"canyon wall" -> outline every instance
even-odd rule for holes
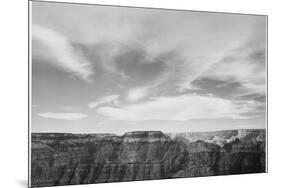
[[[109,134],[78,134],[56,133],[32,133],[31,170],[31,182],[32,186],[43,186],[114,182],[157,179],[221,175],[265,172],[265,130],[237,130],[235,131],[223,132],[197,133],[193,133],[191,138],[190,133],[173,134],[165,134],[159,131],[139,131],[126,133],[122,136],[118,136]],[[209,141],[211,140],[220,140],[220,143]]]

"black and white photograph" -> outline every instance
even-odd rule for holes
[[[267,15],[262,15],[149,8],[35,1],[30,1],[29,52],[30,107],[29,132],[30,141],[29,148],[29,187],[35,187],[102,183],[181,178],[260,173],[267,173]]]

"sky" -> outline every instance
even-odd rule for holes
[[[106,133],[124,134],[126,132],[144,130],[158,130],[166,132],[212,131],[216,130],[258,128],[266,128],[266,17],[259,15],[228,14],[204,12],[120,7],[42,2],[33,1],[32,3],[31,30],[31,132]]]

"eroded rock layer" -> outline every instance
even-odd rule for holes
[[[203,176],[236,174],[265,172],[265,130],[235,130],[221,132],[197,134],[198,139],[194,139],[197,133],[189,134],[180,134],[173,136],[169,136],[159,131],[140,131],[127,133],[122,136],[118,136],[109,134],[77,134],[55,133],[32,133],[31,170],[31,182],[32,186],[42,186],[96,183],[106,182],[127,181],[156,179]]]

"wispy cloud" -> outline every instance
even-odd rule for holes
[[[217,63],[209,68],[209,69],[199,76],[202,77],[209,78],[219,80],[226,82],[237,82],[241,84],[240,91],[240,96],[242,91],[242,93],[253,94],[261,94],[265,95],[266,87],[266,75],[265,62],[266,64],[265,55],[265,46],[260,46],[260,44],[254,44],[258,47],[252,46],[247,46],[243,48],[238,49],[229,53]]]
[[[51,64],[71,73],[85,81],[90,81],[90,77],[94,72],[91,64],[78,50],[74,48],[68,38],[62,34],[54,30],[36,25],[32,25],[32,38],[39,41],[43,45],[48,49],[50,53],[48,55],[53,57],[57,62],[49,61]]]
[[[255,111],[260,104],[255,101],[233,101],[216,97],[209,95],[204,96],[195,94],[193,95],[183,95],[175,97],[161,97],[155,98],[151,101],[146,102],[138,104],[124,106],[119,108],[113,107],[101,107],[97,109],[97,113],[110,118],[117,120],[139,121],[146,120],[176,120],[183,121],[181,120],[200,119],[217,119],[221,118],[240,119],[249,118],[243,114]]]
[[[135,102],[140,100],[144,98],[149,94],[149,89],[151,88],[147,87],[138,87],[136,88],[130,89],[127,94],[126,99],[127,100],[131,102]]]
[[[44,113],[38,113],[39,116],[45,118],[53,119],[64,120],[80,120],[85,118],[89,116],[87,114],[79,113],[58,113],[50,112],[46,112]]]
[[[103,97],[96,101],[92,102],[91,101],[88,105],[89,108],[95,108],[101,105],[105,104],[109,104],[116,105],[118,102],[118,100],[120,96],[118,95],[111,95]]]
[[[61,109],[65,111],[77,111],[82,109],[82,107],[80,106],[74,106],[68,105],[67,105],[60,106]]]

